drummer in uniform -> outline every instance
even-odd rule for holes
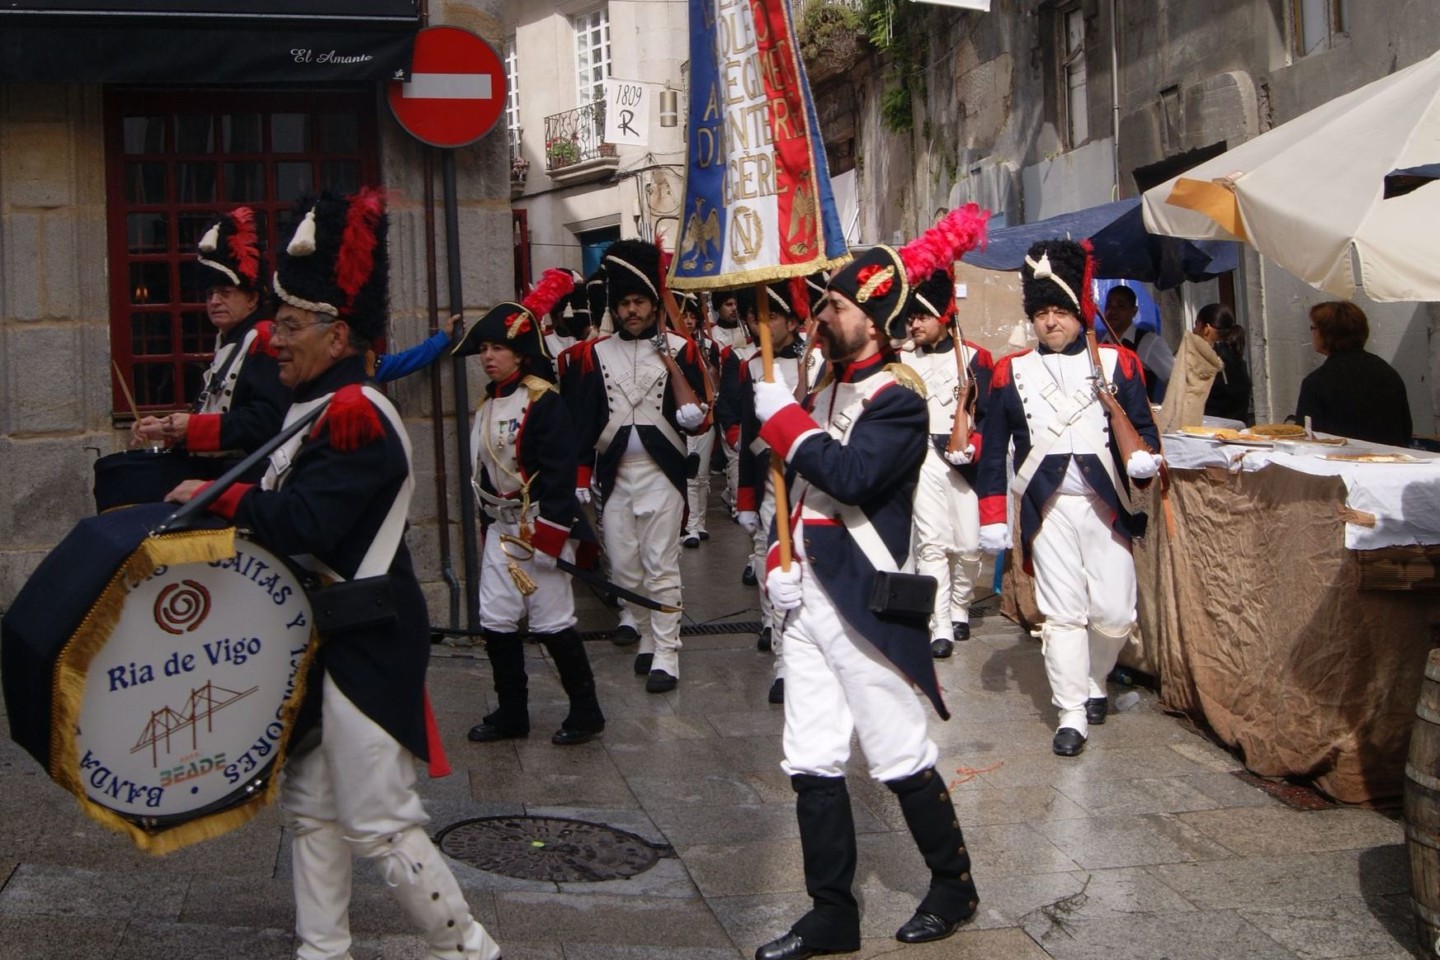
[[[524,303],[500,303],[472,327],[453,351],[454,356],[478,355],[489,380],[471,431],[475,484],[485,525],[479,601],[482,628],[498,706],[467,734],[471,742],[491,742],[527,736],[530,726],[521,619],[549,652],[570,701],[569,713],[551,743],[564,746],[586,743],[603,730],[605,721],[597,699],[594,676],[575,624],[574,600],[568,575],[557,569],[555,558],[576,559],[570,530],[577,515],[575,495],[576,443],[570,416],[556,385],[540,319],[571,293],[575,280],[568,270],[548,270]]]
[[[253,531],[255,538],[338,588],[335,605],[356,598],[351,625],[328,633],[318,649],[281,786],[281,802],[291,832],[299,960],[344,960],[352,943],[348,920],[353,856],[369,859],[426,939],[430,960],[498,960],[500,949],[471,913],[461,889],[425,830],[429,819],[415,789],[415,757],[442,762],[438,736],[427,720],[424,683],[429,657],[427,609],[402,536],[414,486],[409,439],[396,410],[365,378],[365,350],[385,331],[387,287],[386,219],[382,194],[366,188],[349,198],[326,194],[299,202],[295,232],[280,257],[273,285],[280,302],[273,339],[282,381],[295,392],[287,423],[323,406],[319,421],[274,453],[260,485],[234,484],[209,509]],[[191,480],[172,491],[169,499],[184,503],[205,484]],[[387,593],[393,606],[361,619]]]
[[[177,412],[164,417],[145,416],[132,425],[133,445],[160,441],[204,457],[236,459],[252,451],[279,432],[291,392],[280,380],[278,367],[270,347],[272,323],[264,309],[263,265],[253,210],[241,206],[224,215],[207,230],[198,244],[198,269],[208,317],[218,330],[213,360],[205,373],[202,390],[189,412]],[[221,463],[206,476],[219,476]],[[260,465],[250,480],[258,479],[264,465]]]
[[[913,351],[901,354],[901,361],[915,370],[925,382],[930,418],[930,444],[915,495],[916,572],[937,577],[936,604],[930,627],[932,654],[938,659],[952,656],[954,642],[970,639],[969,609],[981,566],[978,500],[973,490],[975,454],[981,444],[977,426],[982,423],[994,360],[987,349],[954,336],[956,304],[953,277],[948,269],[938,269],[914,288],[907,309]],[[974,391],[973,420],[957,451],[949,451],[955,416]],[[959,383],[959,364],[964,363],[970,384],[962,398]]]

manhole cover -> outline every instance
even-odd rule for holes
[[[629,878],[650,869],[663,856],[674,855],[671,847],[653,844],[633,834],[592,822],[556,817],[511,816],[466,820],[444,828],[436,838],[444,853],[480,869],[509,877],[556,882],[595,882]]]

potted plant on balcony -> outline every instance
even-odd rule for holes
[[[546,148],[547,165],[551,170],[577,163],[580,158],[580,152],[579,145],[573,137],[556,137],[547,141]]]

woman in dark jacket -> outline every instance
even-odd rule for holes
[[[1211,303],[1201,308],[1196,318],[1193,331],[1209,343],[1223,363],[1223,368],[1213,381],[1204,409],[1205,415],[1251,423],[1250,411],[1252,381],[1243,355],[1245,343],[1244,329],[1238,325],[1230,307],[1220,303]]]
[[[1362,349],[1368,339],[1368,321],[1362,309],[1349,301],[1330,301],[1315,305],[1310,312],[1310,327],[1314,349],[1327,359],[1302,381],[1294,420],[1303,424],[1308,416],[1315,430],[1359,440],[1406,447],[1412,436],[1412,422],[1405,385],[1399,374],[1385,360]]]

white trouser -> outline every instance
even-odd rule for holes
[[[736,511],[735,507],[738,487],[739,473],[739,456],[737,447],[733,447],[727,442],[723,445],[726,452],[726,486],[725,501],[733,516]]]
[[[1042,633],[1047,673],[1052,690],[1052,701],[1059,711],[1059,725],[1088,733],[1084,710],[1085,699],[1105,696],[1105,680],[1130,635],[1136,616],[1136,575],[1128,543],[1108,524],[1109,507],[1094,492],[1083,495],[1056,494],[1046,506],[1032,548],[1037,606],[1044,618]]]
[[[765,475],[764,494],[759,505],[757,530],[752,534],[752,550],[751,563],[759,581],[757,588],[761,613],[761,627],[771,629],[772,651],[775,656],[773,672],[774,679],[783,679],[786,674],[782,652],[783,642],[782,636],[783,618],[776,613],[764,588],[763,573],[766,569],[766,560],[769,544],[769,532],[775,513],[773,487],[770,481],[770,472],[767,468]]]
[[[953,622],[969,623],[969,607],[980,570],[978,498],[964,478],[931,447],[923,462],[914,498],[914,532],[917,574],[935,576],[937,583],[935,606],[930,625],[931,638],[954,640]]]
[[[501,632],[515,632],[528,610],[530,632],[540,634],[556,633],[574,626],[576,622],[572,589],[569,575],[555,568],[537,568],[532,558],[511,560],[505,550],[523,557],[526,549],[516,544],[502,544],[501,535],[519,537],[518,523],[496,520],[491,522],[485,536],[479,590],[481,628]],[[521,594],[509,572],[511,562],[532,579],[538,589],[528,597]],[[568,540],[560,553],[563,559],[573,562],[575,544]]]
[[[844,777],[852,733],[856,731],[872,777],[886,782],[907,777],[935,765],[939,749],[928,736],[926,711],[910,681],[842,618],[808,567],[803,568],[802,605],[787,616],[783,651],[786,667],[782,769],[788,774]]]
[[[452,874],[422,828],[429,819],[415,790],[415,759],[403,746],[347,699],[326,673],[322,691],[322,739],[317,747],[286,764],[279,797],[294,837],[292,848],[299,960],[340,960],[347,956],[351,940],[348,917],[352,855],[373,859],[394,893],[426,934],[431,957],[470,960],[496,960],[500,951],[481,926],[473,920]],[[415,863],[423,863],[424,890],[408,878]],[[397,858],[405,861],[405,869],[397,869]]]
[[[700,436],[691,436],[687,438],[687,451],[692,458],[698,456],[699,464],[695,477],[687,479],[688,524],[686,528],[686,534],[697,535],[706,530],[706,511],[708,504],[710,489],[710,465],[715,439],[715,430],[712,428]]]
[[[654,461],[647,457],[620,461],[616,482],[605,505],[604,541],[615,584],[649,596],[657,601],[678,607],[683,600],[679,561],[679,534],[682,524],[683,498]],[[680,614],[647,610],[637,607],[633,609],[640,638],[639,653],[654,653],[653,667],[679,678]]]

